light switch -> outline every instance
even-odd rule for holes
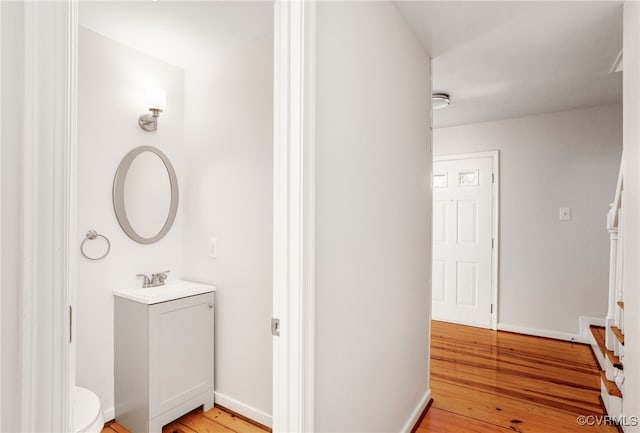
[[[567,207],[564,207],[559,209],[559,219],[562,221],[567,221],[571,220],[571,208]]]
[[[218,252],[218,239],[216,238],[210,238],[209,241],[209,257],[213,258],[217,258]]]

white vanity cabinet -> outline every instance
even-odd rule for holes
[[[178,282],[165,286],[119,291],[114,291],[115,359],[115,416],[118,423],[132,432],[161,432],[163,426],[199,406],[204,405],[205,410],[212,408],[214,403],[214,287],[187,282]]]

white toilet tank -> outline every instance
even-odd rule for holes
[[[104,416],[101,410],[100,401],[96,394],[85,388],[76,386],[74,431],[74,433],[100,433],[104,426]]]

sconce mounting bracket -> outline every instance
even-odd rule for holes
[[[146,114],[139,116],[138,122],[140,127],[144,130],[150,132],[157,131],[157,117],[155,117],[150,114]]]
[[[160,114],[163,110],[156,108],[150,108],[149,110],[151,114],[147,113],[140,116],[138,122],[140,127],[144,130],[150,132],[157,131],[158,123],[158,118]]]

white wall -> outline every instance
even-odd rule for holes
[[[187,279],[212,283],[217,286],[215,334],[216,402],[265,424],[271,425],[272,357],[270,326],[272,298],[272,189],[273,59],[272,36],[268,35],[236,48],[214,63],[203,61],[199,68],[188,69],[186,75],[185,138],[186,142],[184,216],[184,274]],[[209,238],[218,238],[218,258],[208,257]]]
[[[0,2],[2,21],[0,25],[2,43],[1,100],[1,175],[1,250],[1,285],[0,298],[1,338],[2,342],[0,380],[1,420],[0,431],[7,432],[16,431],[20,396],[18,347],[19,329],[18,313],[20,309],[19,296],[21,262],[20,233],[22,229],[22,216],[20,204],[21,175],[20,170],[22,154],[21,150],[22,136],[21,106],[22,94],[22,37],[23,5],[16,2]]]
[[[499,328],[560,338],[578,337],[580,316],[601,317],[606,316],[609,260],[608,233],[605,227],[605,216],[614,194],[621,155],[622,131],[621,104],[605,106],[446,128],[434,129],[434,154],[439,155],[495,150],[500,152]],[[558,221],[559,207],[571,207],[571,221]]]
[[[624,323],[625,335],[625,379],[623,401],[623,412],[627,417],[640,416],[640,265],[640,231],[638,224],[640,217],[640,49],[640,3],[632,0],[624,3],[623,44],[624,49],[623,68],[624,164],[624,187],[622,207],[623,255],[623,290],[625,305]],[[640,432],[640,426],[626,428],[626,431]]]
[[[107,418],[113,417],[113,329],[113,303],[112,290],[116,288],[141,286],[141,281],[135,274],[171,270],[169,281],[182,277],[182,203],[173,226],[165,238],[152,245],[141,245],[127,237],[118,224],[113,210],[112,197],[112,185],[115,172],[122,157],[133,148],[143,145],[156,146],[170,158],[177,173],[180,192],[184,193],[183,161],[184,147],[184,74],[182,69],[172,66],[83,28],[79,28],[78,180],[77,242],[79,246],[87,230],[94,229],[111,239],[111,252],[104,260],[91,262],[78,255],[77,296],[77,383],[95,391],[101,399],[103,409],[107,411]],[[137,124],[138,116],[146,112],[144,100],[146,87],[164,87],[167,92],[167,109],[160,115],[158,132],[144,132]],[[98,249],[100,244],[98,240],[90,242],[89,248]]]
[[[428,369],[430,324],[430,171],[431,148],[430,125],[430,61],[424,50],[391,2],[320,2],[318,6],[317,63],[317,171],[316,326],[315,431],[320,432],[396,432],[404,429],[429,393]]]

